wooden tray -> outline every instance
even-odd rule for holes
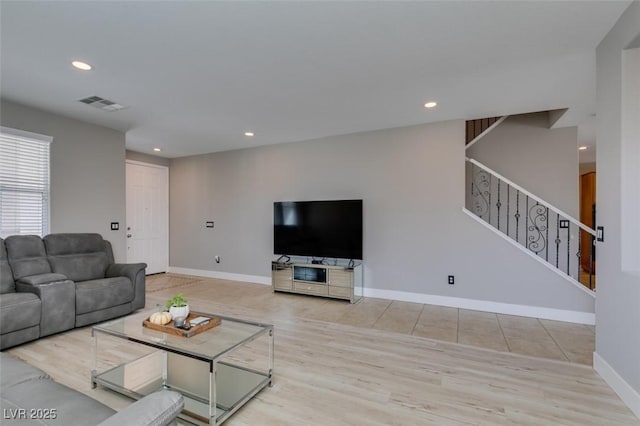
[[[204,314],[194,313],[190,313],[187,318],[187,322],[200,316],[210,318],[208,323],[191,327],[189,330],[184,330],[176,327],[173,320],[165,325],[154,324],[150,322],[148,317],[143,322],[143,326],[153,330],[160,331],[169,334],[182,337],[191,337],[220,324],[222,320],[218,317]]]

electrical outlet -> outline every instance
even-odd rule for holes
[[[215,256],[215,258],[214,258],[216,263],[220,263],[221,259],[220,256]]]
[[[455,284],[455,280],[454,275],[448,275],[448,284],[453,285]]]
[[[110,228],[112,231],[116,231],[119,230],[119,222],[111,222],[110,224]]]

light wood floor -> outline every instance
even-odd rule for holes
[[[272,316],[276,315],[286,317],[293,316],[367,328],[390,331],[486,348],[501,351],[591,365],[595,348],[595,327],[585,325],[430,305],[371,298],[366,298],[354,305],[339,300],[281,293],[273,294],[270,286],[168,274],[147,277],[151,301],[155,292],[173,287],[175,292],[184,290],[186,294],[197,290],[198,285],[204,285],[211,292],[216,294],[217,301],[267,312]]]
[[[270,294],[263,286],[223,281],[164,276],[150,279],[147,310],[181,291],[195,309],[275,324],[275,385],[261,392],[225,424],[232,425],[506,425],[640,425],[639,421],[606,384],[589,366],[563,361],[537,358],[426,338],[417,335],[418,321],[402,330],[385,330],[398,327],[417,311],[422,318],[425,309],[418,304],[410,311],[404,306],[371,299],[373,310],[353,309],[367,304],[349,305],[345,303],[285,294]],[[7,351],[50,373],[56,380],[81,391],[117,409],[131,403],[127,399],[105,389],[90,390],[90,326],[13,348]],[[337,321],[371,323],[367,327],[344,324]],[[554,328],[540,322],[546,330]]]

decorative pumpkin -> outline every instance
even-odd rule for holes
[[[164,325],[170,322],[172,318],[170,313],[168,312],[157,312],[155,313],[154,313],[150,316],[149,321],[154,324],[160,325]]]

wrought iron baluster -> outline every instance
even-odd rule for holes
[[[581,282],[581,278],[580,276],[582,266],[581,263],[581,259],[582,255],[581,250],[581,245],[582,235],[583,231],[578,227],[578,249],[576,253],[577,263],[577,269],[578,281]]]
[[[507,184],[507,198],[506,217],[506,233],[509,237],[509,229],[510,215],[509,217],[510,211],[509,213],[510,207],[510,186],[511,185]]]
[[[527,236],[526,247],[537,255],[547,248],[547,240],[544,236],[544,232],[548,230],[546,225],[547,219],[547,209],[536,201],[536,203],[529,208],[527,214]]]
[[[516,242],[519,242],[519,220],[520,216],[519,209],[519,204],[520,192],[521,191],[517,190],[516,195],[516,212],[515,216],[516,222]]]
[[[559,268],[559,255],[560,245],[561,241],[559,235],[560,223],[560,219],[558,214],[556,212],[556,237],[555,241],[556,247],[556,257],[555,264],[556,268]]]
[[[589,235],[591,243],[590,245],[589,266],[589,287],[592,291],[593,289],[593,270],[595,250],[595,238],[590,233]]]
[[[525,231],[525,242],[524,246],[528,248],[529,238],[529,197],[527,194],[526,199],[526,208],[525,213],[526,211]]]
[[[547,242],[545,246],[545,259],[548,263],[549,247],[549,243],[548,245],[549,239],[549,225],[548,227],[549,219],[549,209],[547,206],[545,213],[545,232],[546,230],[545,241]]]
[[[475,191],[474,182],[475,170],[477,166],[473,163],[471,163],[471,167],[470,184],[471,186],[470,191],[471,189],[470,195],[471,209],[474,210],[474,201]]]
[[[474,164],[472,179],[472,200],[473,210],[476,215],[486,220],[488,215],[489,220],[486,221],[490,224],[490,213],[491,208],[490,199],[490,192],[491,188],[490,183],[491,175],[482,169],[475,170],[476,168]],[[490,212],[487,216],[487,211]]]
[[[570,230],[571,224],[570,221],[567,227],[567,275],[570,275]]]
[[[500,230],[500,212],[501,204],[500,197],[501,199],[500,186],[500,179],[498,179],[497,197],[497,201],[496,205],[497,209],[497,229]]]
[[[489,174],[488,197],[488,223],[491,224],[491,190],[492,186],[491,185],[492,176],[493,175]]]

